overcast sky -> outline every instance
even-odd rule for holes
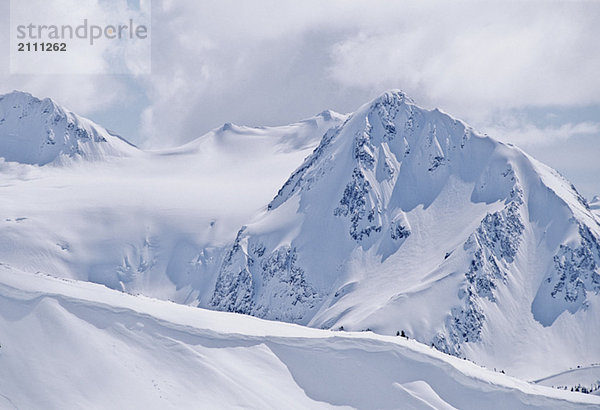
[[[441,109],[500,140],[513,142],[566,175],[587,198],[600,190],[600,1],[481,2],[458,2],[318,0],[287,1],[277,0],[152,0],[152,75],[9,75],[8,57],[0,60],[0,93],[20,89],[41,97],[49,97],[115,131],[143,147],[164,147],[182,144],[226,122],[248,125],[273,125],[289,123],[328,109],[348,113],[390,87],[405,90],[421,107]],[[0,39],[5,57],[9,55],[9,0],[1,0],[0,17]],[[108,0],[52,0],[64,9],[95,6]]]

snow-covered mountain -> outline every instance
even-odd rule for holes
[[[389,336],[403,331],[413,340],[525,379],[562,383],[566,376],[573,384],[583,372],[570,371],[581,365],[586,380],[600,376],[600,350],[594,341],[600,340],[600,223],[592,208],[562,176],[516,148],[475,132],[465,124],[440,111],[420,108],[401,92],[391,90],[347,116],[327,111],[299,123],[278,127],[247,127],[227,124],[179,148],[155,152],[140,151],[96,125],[51,103],[13,92],[0,102],[12,132],[0,131],[0,198],[0,262],[12,269],[98,283],[114,289],[187,304],[335,330],[369,330]],[[65,114],[64,124],[50,129],[65,140],[59,151],[38,150],[52,122],[44,106]],[[68,128],[78,128],[103,138],[74,139]],[[20,136],[18,149],[13,149],[6,135]],[[89,158],[95,161],[72,161],[68,158]],[[29,102],[7,103],[7,98]],[[69,166],[37,166],[60,163]]]
[[[53,162],[62,161],[68,158],[78,158],[92,160],[99,160],[107,157],[135,155],[139,150],[118,136],[91,121],[78,116],[59,106],[50,99],[41,100],[27,93],[15,91],[14,92],[0,96],[0,156],[6,160],[29,164],[35,164],[42,165]]]
[[[237,408],[272,409],[340,408],[491,409],[555,409],[598,408],[600,397],[534,385],[441,353],[413,340],[365,333],[333,332],[262,320],[246,316],[204,310],[139,296],[133,296],[90,283],[61,280],[47,276],[24,273],[0,265],[0,409],[129,408],[162,409],[201,408],[222,409]]]
[[[517,148],[477,134],[465,124],[440,111],[421,109],[400,91],[390,91],[360,108],[338,127],[327,132],[318,147],[291,176],[259,218],[241,229],[224,258],[209,307],[322,328],[368,330],[389,335],[404,330],[409,336],[449,353],[529,377],[580,365],[600,362],[600,348],[592,341],[600,339],[600,223],[572,185],[553,170],[533,159]]]

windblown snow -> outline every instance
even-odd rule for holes
[[[21,272],[0,265],[0,362],[0,408],[141,408],[156,409],[179,408],[433,408],[437,409],[524,408],[591,408],[600,405],[600,397],[563,391],[531,384],[438,352],[415,341],[366,333],[348,333],[311,329],[295,325],[266,321],[246,316],[205,310],[118,292],[95,284],[63,280]]]
[[[39,407],[43,401],[58,409],[75,402],[87,407],[177,407],[204,399],[209,407],[280,408],[284,402],[301,408],[340,405],[362,408],[477,408],[501,405],[561,408],[585,404],[598,405],[593,396],[569,392],[574,385],[593,387],[600,376],[600,215],[597,197],[589,203],[558,173],[517,148],[480,134],[442,111],[422,109],[401,91],[389,91],[347,116],[328,111],[297,123],[278,127],[249,127],[227,124],[177,149],[143,152],[116,135],[52,102],[16,92],[0,97],[0,210],[0,290],[2,329],[0,336],[0,403],[19,408]],[[539,387],[502,375],[501,370],[512,376],[568,391]],[[199,307],[244,314],[274,321],[203,310]],[[32,389],[51,378],[52,384]],[[394,336],[403,331],[411,340]],[[496,371],[484,371],[469,361]],[[502,400],[490,400],[492,390]],[[72,368],[76,356],[82,367]]]

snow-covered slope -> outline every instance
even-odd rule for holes
[[[400,91],[390,91],[359,109],[338,128],[328,132],[310,157],[292,174],[261,217],[241,229],[221,265],[211,304],[213,308],[325,328],[353,330],[369,329],[386,335],[401,331],[441,350],[525,377],[542,377],[574,366],[600,362],[600,310],[600,224],[573,186],[554,171],[515,148],[474,132],[465,124],[440,111],[421,109]]]
[[[328,129],[341,123],[346,117],[332,112],[326,112],[288,126],[253,128],[228,124],[201,137],[181,148],[157,152],[143,152],[111,159],[106,157],[93,161],[67,161],[63,155],[58,161],[68,166],[29,166],[27,158],[37,153],[37,148],[19,139],[19,152],[24,163],[0,161],[0,261],[30,272],[42,271],[57,276],[101,283],[113,288],[188,303],[210,299],[223,248],[232,241],[239,227],[266,205],[272,196],[293,170],[314,148]],[[22,94],[10,94],[5,99],[25,99],[30,114],[13,123],[13,129],[32,130],[28,141],[46,138],[45,129],[39,128],[41,116],[32,114],[51,108],[59,113],[67,113],[48,100],[40,101]],[[106,141],[78,143],[82,150],[98,145],[111,143],[110,136],[106,136]],[[68,112],[65,117],[83,125],[90,122]],[[94,133],[102,129],[94,125]]]
[[[63,161],[69,158],[76,158],[92,160],[100,160],[109,157],[134,155],[139,152],[134,146],[100,126],[84,118],[78,116],[59,106],[49,99],[40,100],[27,93],[15,91],[9,94],[0,95],[0,156],[7,161],[14,161],[22,163],[43,165],[49,163]]]
[[[76,408],[257,408],[422,408],[451,409],[537,408],[550,409],[598,408],[600,397],[536,386],[443,354],[412,340],[365,333],[343,333],[312,329],[239,315],[209,311],[122,293],[94,284],[62,280],[19,272],[0,265],[0,407],[57,409]]]
[[[163,155],[175,155],[179,154],[196,155],[201,152],[222,158],[235,157],[239,160],[250,160],[255,162],[268,160],[267,155],[277,157],[277,154],[299,152],[305,153],[309,150],[313,150],[320,142],[323,136],[328,130],[337,126],[346,120],[348,116],[334,112],[329,109],[309,118],[289,125],[272,127],[249,127],[228,123],[180,147],[174,149],[159,151]]]

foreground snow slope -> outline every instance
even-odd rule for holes
[[[600,406],[600,397],[567,392],[534,385],[480,368],[469,362],[445,355],[414,341],[372,334],[324,331],[233,314],[209,311],[123,293],[97,285],[20,272],[2,264],[0,273],[0,408],[82,408],[327,408],[338,406],[361,408],[434,408],[438,409],[523,408],[592,408]]]

